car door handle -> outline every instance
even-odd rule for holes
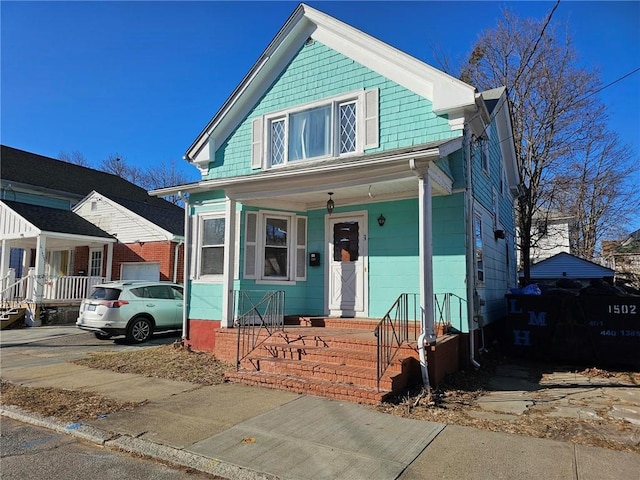
[[[149,303],[145,305],[148,307],[155,307],[155,304],[151,304],[153,303],[149,304]]]

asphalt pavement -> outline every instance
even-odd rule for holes
[[[274,390],[231,384],[208,386],[95,370],[61,361],[18,364],[19,355],[8,355],[12,364],[5,367],[6,345],[20,345],[14,335],[48,335],[34,330],[39,328],[1,332],[2,379],[26,386],[48,386],[97,392],[118,400],[146,401],[145,405],[130,411],[122,411],[80,424],[67,424],[51,418],[41,418],[13,407],[3,407],[2,415],[79,437],[107,447],[117,448],[231,479],[281,479],[304,480],[365,479],[369,480],[438,478],[443,479],[513,479],[640,480],[640,455],[556,441],[395,417],[350,403]]]

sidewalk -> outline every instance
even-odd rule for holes
[[[558,479],[600,480],[640,479],[640,455],[554,441],[400,418],[376,412],[358,405],[279,391],[231,384],[204,387],[187,383],[95,370],[69,363],[60,363],[43,367],[37,366],[2,372],[2,379],[33,387],[54,387],[97,392],[115,399],[129,401],[148,401],[145,405],[130,411],[123,411],[82,424],[67,425],[52,419],[44,419],[13,408],[2,409],[2,415],[66,432],[106,446],[115,447],[232,479],[366,479],[370,480],[439,478],[446,479]]]

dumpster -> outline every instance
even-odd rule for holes
[[[640,369],[640,296],[583,296],[561,295],[521,295],[507,294],[506,352],[517,357],[539,360],[551,360],[600,367],[616,367]]]

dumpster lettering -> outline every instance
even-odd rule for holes
[[[537,312],[529,311],[529,321],[528,325],[533,326],[545,327],[547,326],[546,321],[546,312],[541,312],[535,313]]]
[[[514,314],[524,313],[523,312],[523,310],[517,306],[517,299],[513,298],[514,299],[509,299],[509,313]]]
[[[526,330],[513,330],[514,336],[514,345],[519,346],[529,346],[531,345],[530,340],[530,331]]]

